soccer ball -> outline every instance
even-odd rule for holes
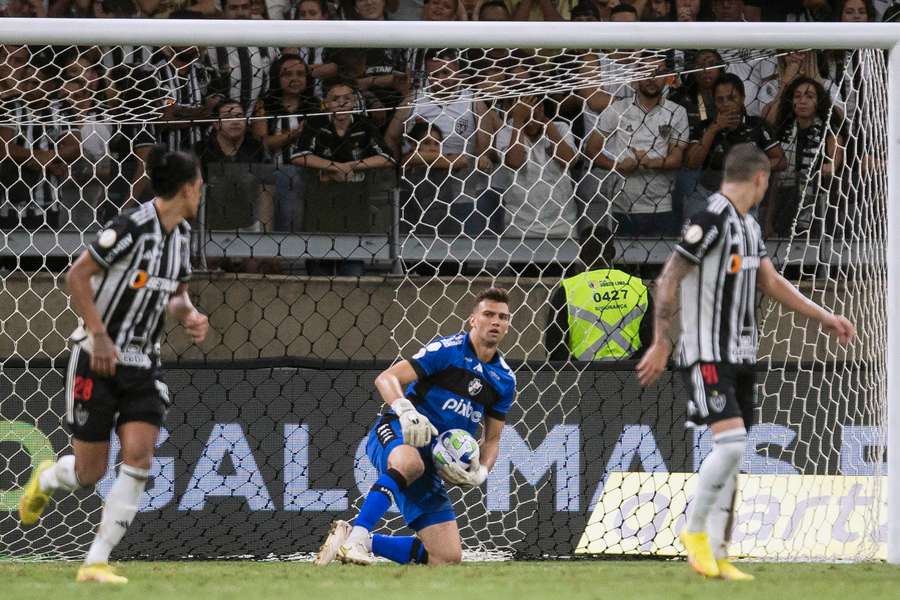
[[[439,435],[432,449],[433,460],[439,474],[446,465],[457,464],[464,469],[468,469],[470,464],[479,462],[480,452],[478,443],[470,433],[462,429],[452,429],[444,432]]]

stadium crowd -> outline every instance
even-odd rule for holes
[[[719,184],[725,153],[735,144],[754,141],[771,159],[774,184],[760,216],[767,236],[814,235],[843,209],[833,197],[853,198],[835,174],[849,161],[866,159],[846,131],[864,90],[865,67],[848,51],[771,52],[762,57],[738,50],[655,51],[575,50],[564,51],[282,48],[4,47],[0,50],[0,134],[6,145],[0,164],[0,229],[92,228],[117,212],[153,196],[142,165],[154,143],[199,154],[206,184],[202,226],[209,230],[347,233],[387,232],[397,217],[405,234],[454,236],[578,237],[579,230],[604,222],[619,236],[673,236]],[[340,0],[6,0],[0,11],[7,17],[211,19],[324,19],[468,21],[882,21],[900,16],[900,6],[881,0]],[[596,84],[600,73],[641,68],[639,82]],[[569,78],[594,73],[590,86],[560,91],[551,85],[560,71]],[[393,190],[400,190],[400,215],[392,213]]]

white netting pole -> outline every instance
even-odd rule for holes
[[[888,199],[887,206],[888,228],[887,253],[886,257],[888,278],[887,303],[887,416],[888,519],[887,560],[893,564],[900,564],[900,43],[890,50],[888,79],[889,90],[888,99],[889,121],[888,156]]]

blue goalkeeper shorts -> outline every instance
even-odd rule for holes
[[[407,525],[415,532],[432,525],[455,520],[456,516],[447,491],[433,464],[430,446],[418,449],[425,466],[424,474],[399,493],[395,499],[397,506]],[[366,452],[368,457],[380,475],[386,473],[388,468],[388,458],[393,449],[403,444],[402,432],[398,418],[392,414],[380,416],[368,438]]]

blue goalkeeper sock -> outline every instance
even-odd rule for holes
[[[354,527],[362,527],[370,532],[391,506],[395,495],[405,488],[407,484],[404,476],[394,469],[390,469],[385,473],[381,474],[368,493],[359,513],[353,523]]]
[[[380,556],[401,564],[428,564],[428,554],[424,546],[416,536],[392,536],[376,534],[372,538],[372,551],[375,555]]]

